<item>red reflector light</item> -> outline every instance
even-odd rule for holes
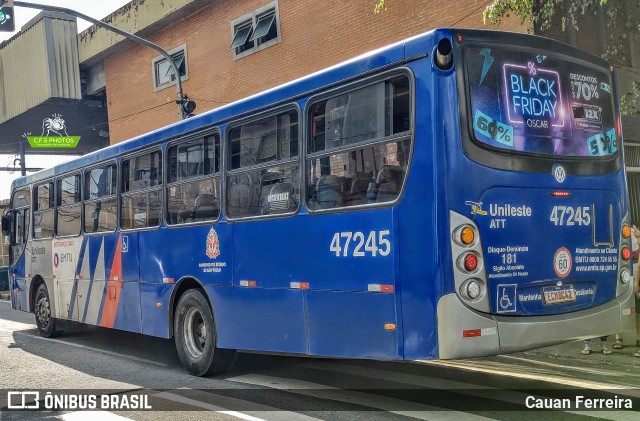
[[[463,35],[459,34],[457,36],[458,43],[461,43],[462,41],[462,36]]]
[[[464,338],[473,337],[477,337],[481,336],[481,329],[474,329],[470,330],[463,330],[463,336]]]
[[[620,138],[622,135],[621,117],[622,116],[618,116],[617,121],[617,133]]]
[[[471,272],[475,271],[478,265],[478,259],[476,255],[471,253],[468,253],[464,258],[464,266],[465,270]]]
[[[621,250],[621,257],[626,261],[630,259],[631,257],[631,250],[627,247],[623,247]]]
[[[563,191],[558,191],[554,192],[550,192],[551,196],[558,197],[567,197],[571,195],[571,192]]]

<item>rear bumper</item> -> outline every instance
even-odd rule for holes
[[[450,359],[476,357],[503,354],[537,348],[574,340],[597,337],[635,329],[635,305],[631,286],[621,296],[609,303],[585,310],[569,313],[549,316],[511,317],[489,315],[475,311],[465,306],[456,294],[445,295],[438,302],[438,331],[439,359]],[[479,330],[479,336],[463,337],[463,330]]]

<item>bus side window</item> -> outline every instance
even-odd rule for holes
[[[25,244],[27,240],[27,237],[29,229],[28,213],[28,209],[23,209],[15,211],[15,226],[14,231],[15,235],[14,240],[15,244]]]
[[[217,220],[220,213],[220,138],[218,134],[214,134],[170,145],[168,149],[167,158],[168,177],[167,182],[167,203],[166,218],[169,225]]]
[[[62,236],[79,235],[81,231],[81,215],[82,209],[80,183],[80,174],[76,174],[71,176],[57,179],[57,197],[56,224],[56,232],[58,236]]]
[[[401,75],[340,94],[313,104],[308,108],[311,128],[308,149],[313,152],[313,157],[307,160],[307,206],[311,211],[380,203],[394,202],[402,189],[408,163],[406,158],[411,146],[411,95],[408,77]],[[325,143],[320,143],[320,127],[325,127]]]
[[[227,177],[227,215],[232,218],[240,218],[267,215],[293,213],[298,209],[300,199],[298,151],[298,111],[287,111],[231,128],[228,135],[231,153],[230,171],[234,171]]]
[[[93,169],[89,171],[85,172],[84,214],[84,229],[85,233],[95,233],[115,230],[117,223],[116,185],[117,175],[116,164],[106,166]]]
[[[131,158],[123,160],[122,168],[123,190],[121,205],[120,227],[124,229],[130,229],[156,227],[160,225],[162,204],[162,168],[161,151],[156,150]]]
[[[39,185],[34,188],[34,201],[33,224],[33,239],[39,239],[52,238],[54,231],[54,183],[52,181]]]

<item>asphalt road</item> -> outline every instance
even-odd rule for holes
[[[610,356],[599,354],[579,355],[580,344],[575,343],[505,356],[459,361],[433,361],[403,363],[290,357],[241,353],[232,372],[212,378],[198,378],[187,374],[181,367],[172,341],[94,327],[77,325],[68,326],[61,338],[49,339],[40,337],[33,322],[33,315],[11,310],[9,302],[0,302],[0,419],[132,420],[275,420],[348,420],[363,421],[425,419],[432,420],[526,420],[553,419],[562,420],[587,419],[640,420],[640,359],[631,356],[635,348],[629,347]],[[112,409],[108,411],[90,412],[71,409],[7,410],[7,392],[17,390],[38,391],[40,405],[44,406],[46,392],[110,398],[131,403],[138,395],[153,410],[132,410]],[[617,408],[597,411],[571,408],[559,411],[529,409],[525,404],[539,402],[527,397],[575,400],[578,395],[612,398],[616,396],[624,404],[628,398],[634,409]]]

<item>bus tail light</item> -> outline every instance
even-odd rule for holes
[[[487,313],[491,312],[485,269],[484,255],[481,234],[475,222],[467,216],[450,210],[450,222],[449,229],[451,249],[451,260],[453,272],[454,290],[461,302],[477,311]]]
[[[622,226],[621,233],[623,238],[628,239],[631,235],[631,229],[629,225],[625,224]]]
[[[473,243],[475,239],[475,234],[473,230],[473,229],[467,226],[462,229],[460,233],[460,241],[465,245],[469,245]]]
[[[630,270],[627,268],[623,268],[620,272],[620,279],[621,283],[626,285],[630,283],[632,279],[632,276]]]
[[[628,261],[631,257],[631,251],[629,247],[624,246],[621,250],[621,256],[624,261]]]
[[[478,266],[478,257],[471,253],[468,253],[464,258],[464,267],[466,271],[472,272],[476,270]]]
[[[480,265],[480,261],[478,256],[473,252],[467,252],[459,256],[457,264],[459,269],[464,272],[468,273],[472,273],[476,272]]]
[[[472,226],[468,225],[462,225],[457,227],[454,232],[453,239],[457,244],[463,247],[470,247],[474,245],[477,237],[476,232]]]
[[[571,196],[571,192],[565,191],[554,191],[550,193],[551,196],[556,197],[567,197]]]
[[[460,293],[465,299],[470,301],[474,301],[478,299],[484,295],[484,283],[480,279],[476,278],[471,278],[463,283],[460,289]]]

